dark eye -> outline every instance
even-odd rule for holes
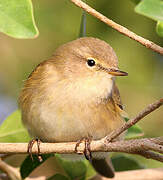
[[[87,62],[88,66],[92,66],[91,67],[95,65],[95,60],[91,59],[88,59]]]

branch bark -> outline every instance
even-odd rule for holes
[[[70,0],[72,3],[86,11],[88,13],[95,17],[106,24],[122,34],[138,42],[144,46],[151,49],[152,50],[163,55],[163,48],[160,46],[140,36],[131,31],[124,27],[107,18],[107,17],[103,15],[94,9],[92,8],[88,5],[80,0]]]
[[[100,140],[91,142],[90,147],[91,152],[97,152],[101,151],[106,152],[121,152],[125,153],[136,154],[149,158],[157,160],[161,162],[163,162],[163,155],[162,157],[163,151],[163,146],[156,143],[159,141],[162,145],[163,143],[163,137],[159,137],[157,138],[146,138],[130,140],[115,141],[115,142],[106,143]],[[40,150],[41,154],[57,153],[64,154],[70,154],[75,153],[75,150],[76,142],[70,142],[68,143],[41,143],[40,146]],[[0,143],[0,153],[7,154],[23,154],[27,153],[27,151],[28,143]],[[83,153],[85,148],[84,143],[81,143],[78,148],[78,153]],[[37,144],[34,144],[32,151],[36,155],[38,151]],[[151,154],[150,150],[161,154],[152,153]]]

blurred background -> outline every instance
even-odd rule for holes
[[[40,33],[39,38],[28,40],[21,40],[12,38],[0,33],[0,98],[0,123],[12,112],[17,109],[17,101],[21,87],[23,86],[23,82],[38,63],[50,57],[58,46],[69,41],[76,39],[79,33],[81,15],[82,11],[67,0],[45,0],[33,1],[35,20]],[[90,15],[87,15],[87,36],[93,36],[104,40],[110,44],[114,49],[118,56],[120,69],[129,72],[129,77],[120,77],[116,80],[120,90],[123,103],[126,111],[130,117],[133,117],[140,111],[149,104],[157,100],[163,96],[163,57],[156,53],[148,49],[136,42],[122,35]],[[162,46],[163,46],[163,39],[159,38],[155,31],[156,22],[135,13],[134,10],[135,4],[128,0],[121,1],[117,0],[105,0],[95,1],[87,0],[88,4],[111,19],[140,35]],[[142,120],[139,124],[144,131],[146,136],[149,137],[159,136],[163,135],[163,109],[160,108]],[[154,162],[152,166],[159,166],[162,164]]]

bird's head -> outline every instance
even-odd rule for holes
[[[96,38],[88,37],[84,37],[70,42],[58,48],[55,53],[56,54],[54,55],[59,57],[56,59],[60,59],[57,64],[64,69],[64,74],[68,77],[74,76],[74,78],[80,77],[81,78],[87,78],[91,76],[92,78],[96,77],[93,75],[101,75],[99,74],[112,78],[110,77],[119,76],[124,76],[128,75],[127,73],[118,69],[118,62],[117,57],[113,49],[110,45],[103,41]]]
[[[111,92],[113,84],[114,78],[116,76],[124,76],[128,75],[127,73],[118,69],[118,62],[117,57],[112,47],[105,42],[96,38],[88,37],[83,37],[85,38],[80,38],[76,40],[72,41],[61,46],[55,51],[54,58],[56,66],[61,73],[64,80],[68,82],[72,82],[72,86],[75,90],[76,88],[80,91],[94,94],[98,94],[100,96],[107,96]]]

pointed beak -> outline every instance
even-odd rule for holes
[[[117,69],[108,69],[108,74],[110,74],[114,76],[127,76],[129,74],[127,72],[121,71]]]

